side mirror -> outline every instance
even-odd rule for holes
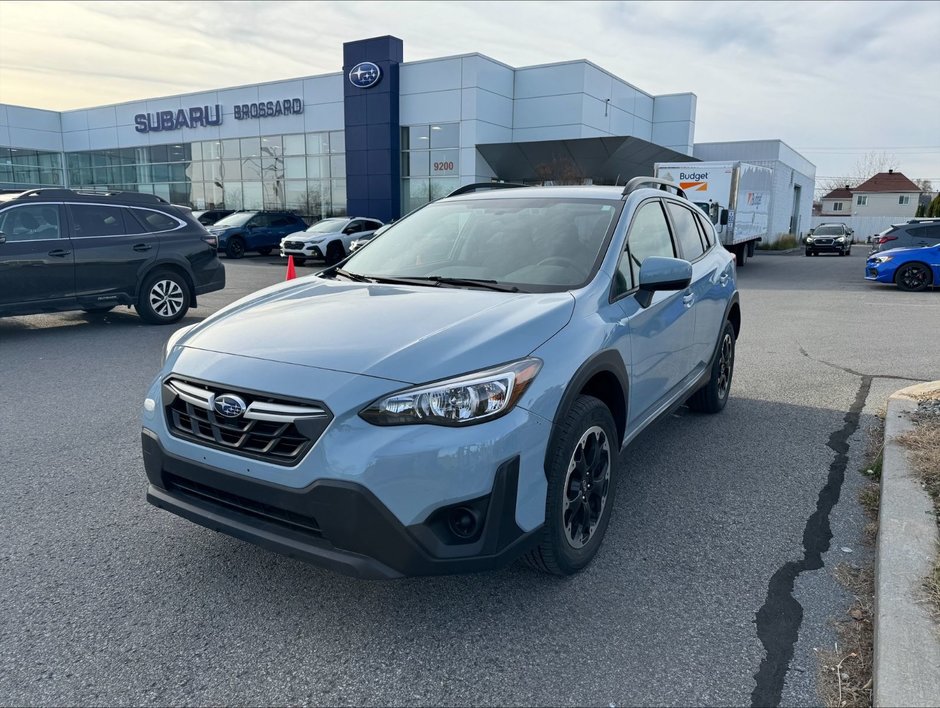
[[[727,209],[721,209],[720,213],[719,222],[721,226],[727,225],[729,220],[729,213]]]
[[[660,291],[682,290],[690,285],[692,277],[692,265],[687,261],[681,259],[652,256],[646,259],[641,266],[639,273],[639,287],[636,298],[641,307],[646,308],[651,304],[654,292]]]

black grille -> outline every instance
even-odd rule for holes
[[[289,241],[284,242],[285,249],[286,248],[297,250],[302,250],[305,244],[303,242]]]
[[[280,465],[293,465],[305,455],[332,419],[324,405],[275,398],[230,388],[221,388],[201,382],[175,378],[165,383],[163,391],[167,424],[171,433],[175,436],[210,447]],[[237,394],[249,405],[256,403],[295,406],[299,404],[321,409],[324,413],[314,418],[289,421],[275,421],[252,419],[244,415],[233,418],[222,417],[211,408],[185,400],[173,387],[174,382],[197,388],[208,395]]]
[[[223,507],[252,517],[271,522],[308,534],[323,536],[316,519],[272,506],[170,474],[165,474],[164,479],[169,491],[175,492],[200,500],[204,500]]]

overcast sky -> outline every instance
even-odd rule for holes
[[[406,62],[476,51],[516,67],[585,57],[650,94],[693,91],[698,96],[696,142],[780,138],[801,152],[817,166],[817,179],[844,176],[867,152],[887,153],[897,158],[892,165],[912,178],[930,178],[940,188],[940,2],[651,2],[355,2],[0,2],[0,102],[59,110],[331,72],[342,70],[342,42],[390,33],[404,40]]]

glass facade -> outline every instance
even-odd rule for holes
[[[198,210],[214,208],[292,210],[311,222],[330,216],[341,216],[346,214],[345,136],[343,131],[269,136],[69,153],[66,157],[70,187],[78,189],[103,189],[152,193],[176,204],[186,205]]]
[[[65,184],[63,170],[61,153],[5,147],[0,147],[0,188],[24,188],[48,186],[61,186]]]
[[[459,186],[459,123],[443,123],[402,127],[401,145],[402,149],[402,213],[406,213],[432,200],[445,196]]]

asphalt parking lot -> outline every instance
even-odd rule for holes
[[[567,579],[548,578],[520,567],[476,575],[372,583],[345,578],[209,531],[146,504],[137,415],[171,329],[147,326],[127,310],[96,317],[76,313],[0,319],[0,562],[0,704],[500,704],[576,705],[817,703],[814,648],[833,645],[829,621],[844,614],[850,600],[831,575],[836,563],[862,558],[862,515],[856,499],[865,430],[890,393],[913,382],[940,378],[940,292],[908,293],[862,280],[865,246],[857,246],[850,258],[759,255],[738,272],[744,320],[730,402],[721,416],[702,416],[682,410],[648,430],[628,448],[611,526],[599,557],[583,574]],[[284,266],[275,257],[226,261],[229,287],[204,297],[182,324],[196,321],[244,294],[284,278]]]

